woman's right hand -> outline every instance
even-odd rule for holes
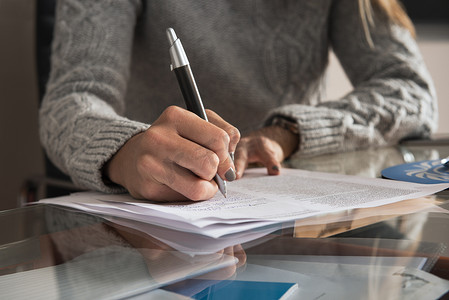
[[[212,198],[218,190],[217,184],[213,180],[216,174],[228,181],[235,179],[235,166],[228,153],[234,152],[240,137],[239,131],[212,111],[206,110],[210,122],[205,121],[193,113],[179,107],[171,106],[165,110],[149,129],[132,137],[122,147],[108,162],[104,168],[104,174],[113,182],[126,188],[133,197],[141,199],[148,199],[157,201],[204,200]]]

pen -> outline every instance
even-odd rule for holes
[[[175,72],[187,109],[196,114],[204,120],[208,121],[200,95],[187,57],[180,40],[176,35],[175,31],[171,27],[166,30],[170,46],[169,50],[171,61],[171,70]],[[214,178],[222,195],[226,197],[227,195],[226,183],[217,173]]]

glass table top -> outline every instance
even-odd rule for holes
[[[100,216],[56,206],[37,204],[0,213],[0,298],[85,299],[249,299],[278,299],[283,296],[292,299],[435,299],[445,295],[449,287],[449,217],[449,193],[448,189],[433,196],[382,207],[382,213],[372,214],[367,208],[323,215],[309,220],[284,223],[218,238],[213,238],[186,232],[176,231],[150,224],[142,231],[121,224],[120,220],[106,220]],[[401,163],[449,156],[449,147],[415,147],[395,147],[322,156],[286,162],[287,167],[379,178],[381,169]]]

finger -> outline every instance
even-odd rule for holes
[[[151,144],[163,145],[167,145],[167,149],[159,154],[161,157],[167,155],[172,160],[178,163],[179,165],[189,169],[204,179],[209,180],[213,176],[218,173],[221,178],[225,180],[231,181],[235,179],[235,175],[233,162],[228,153],[230,138],[226,131],[200,118],[191,112],[175,106],[171,106],[165,110],[159,119],[153,125],[154,135],[148,138],[154,142]],[[173,131],[183,138],[199,145],[195,146],[179,139],[173,135]],[[218,156],[218,163],[214,156],[200,147],[210,150]],[[156,130],[157,126],[162,129]],[[177,152],[176,149],[182,149]]]
[[[218,170],[218,174],[225,180],[225,174],[230,168],[234,169],[233,163],[231,159],[229,159],[229,148],[230,138],[226,131],[213,124],[202,119],[193,113],[175,106],[171,106],[165,110],[161,119],[156,125],[163,124],[166,122],[176,130],[179,135],[204,147],[214,152],[218,156],[220,163]]]
[[[234,275],[236,271],[237,265],[238,264],[232,265],[225,268],[222,268],[216,271],[209,273],[205,275],[205,278],[217,280],[222,280],[230,277]],[[223,249],[223,254],[221,260],[228,260],[230,256],[231,257],[234,257],[233,247],[225,247],[227,248]]]
[[[229,154],[227,158],[224,162],[220,162],[220,163],[217,170],[217,174],[224,180],[229,181],[233,181],[235,180],[237,176],[235,170],[234,162]]]
[[[280,170],[281,166],[279,159],[279,151],[282,151],[282,149],[269,139],[265,137],[259,137],[252,139],[253,145],[250,147],[251,151],[248,156],[248,162],[259,162],[266,167],[268,175],[276,175],[280,174]]]
[[[248,157],[247,144],[243,141],[237,145],[234,158],[234,163],[236,170],[236,179],[238,179],[242,177],[244,172],[248,165]]]
[[[239,267],[243,266],[246,262],[247,258],[246,253],[240,244],[234,246],[234,256],[239,259],[237,266],[238,267]]]
[[[222,179],[229,181],[233,181],[237,178],[236,169],[234,162],[234,154],[236,146],[240,139],[240,133],[237,128],[228,123],[212,110],[206,109],[206,113],[210,122],[222,129],[228,134],[229,140],[228,145],[228,149],[229,153],[227,158],[224,162],[220,160],[220,164],[218,168],[217,172]]]
[[[190,200],[187,197],[173,190],[167,186],[162,184],[156,183],[150,182],[152,183],[143,183],[139,188],[133,189],[129,188],[128,190],[131,196],[136,199],[142,199],[161,202],[166,202],[181,201]]]
[[[222,179],[229,181],[234,181],[236,176],[235,174],[233,161],[230,156],[229,153],[225,152],[227,156],[226,159],[221,161],[217,154],[211,150],[190,140],[184,138],[167,130],[154,130],[147,134],[152,143],[159,145],[159,151],[153,154],[161,160],[167,159],[191,171],[203,179],[209,181],[214,178],[217,172]]]
[[[224,251],[224,255],[230,256],[234,256],[234,250],[233,246],[229,246],[225,248]]]
[[[137,199],[144,199],[148,200],[164,202],[171,201],[184,201],[189,199],[189,198],[154,179],[153,174],[142,174],[140,180],[129,185],[128,190],[131,196]],[[147,172],[150,173],[150,171]]]
[[[182,136],[214,152],[218,157],[219,163],[215,173],[217,173],[223,180],[232,181],[236,179],[235,168],[234,163],[229,153],[230,137],[226,131],[213,124],[198,118],[193,118],[192,122],[187,126],[183,126],[177,127],[178,133]],[[213,162],[213,158],[209,155],[204,157],[198,156],[197,160],[208,162]],[[197,155],[201,155],[204,151],[197,150]],[[239,140],[239,135],[233,134],[235,140],[235,135]],[[201,170],[197,170],[195,173],[200,174]],[[235,149],[235,146],[231,147]]]
[[[173,162],[182,167],[189,170],[201,178],[208,181],[212,180],[216,174],[220,162],[218,156],[213,151],[183,137],[172,131],[168,128],[156,129],[154,125],[152,129],[147,131],[146,136],[149,144],[148,149],[155,149],[150,145],[158,145],[157,151],[152,151],[152,155],[160,161]]]
[[[212,110],[206,109],[206,113],[210,122],[217,126],[226,131],[229,137],[230,138],[228,151],[231,153],[234,153],[241,136],[239,130],[235,127],[228,123]]]
[[[212,198],[218,190],[217,184],[212,180],[208,181],[200,178],[188,170],[172,162],[164,162],[162,169],[155,173],[155,179],[162,184],[184,196],[191,200],[195,201],[206,200]]]
[[[280,173],[281,165],[279,161],[276,158],[274,153],[268,149],[263,149],[265,150],[261,150],[257,156],[259,157],[258,162],[259,162],[264,166],[265,166],[269,175],[279,175]]]
[[[282,152],[282,150],[279,145],[274,142],[270,139],[262,136],[252,136],[243,138],[238,145],[235,155],[235,163],[237,170],[237,179],[242,176],[244,171],[250,163],[257,163],[265,166],[269,175],[279,175],[281,166],[280,163],[280,159]]]
[[[218,189],[217,184],[212,180],[208,181],[200,178],[187,169],[183,168],[171,161],[167,159],[161,162],[157,157],[147,156],[137,164],[137,171],[140,175],[140,181],[136,183],[132,183],[132,190],[137,191],[131,196],[158,201],[181,201],[186,199],[195,200],[204,200],[212,198],[216,193]]]

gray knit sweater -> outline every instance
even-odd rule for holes
[[[167,27],[174,28],[181,40],[189,58],[205,106],[217,112],[244,134],[261,126],[273,116],[280,115],[297,120],[300,130],[299,156],[314,155],[391,144],[404,138],[428,136],[437,126],[436,99],[432,83],[415,42],[407,30],[381,21],[380,16],[370,31],[375,47],[370,47],[366,41],[356,0],[288,0],[276,1],[248,0],[197,1],[191,0],[158,0],[141,2],[137,0],[61,0],[58,4],[52,59],[52,69],[46,95],[40,110],[40,133],[42,142],[51,160],[82,187],[109,192],[120,191],[117,187],[104,185],[100,169],[130,137],[148,128],[168,105],[184,106],[176,80],[169,67],[168,43],[165,33]],[[354,91],[339,99],[323,99],[321,91],[330,49],[335,52],[354,87]]]

